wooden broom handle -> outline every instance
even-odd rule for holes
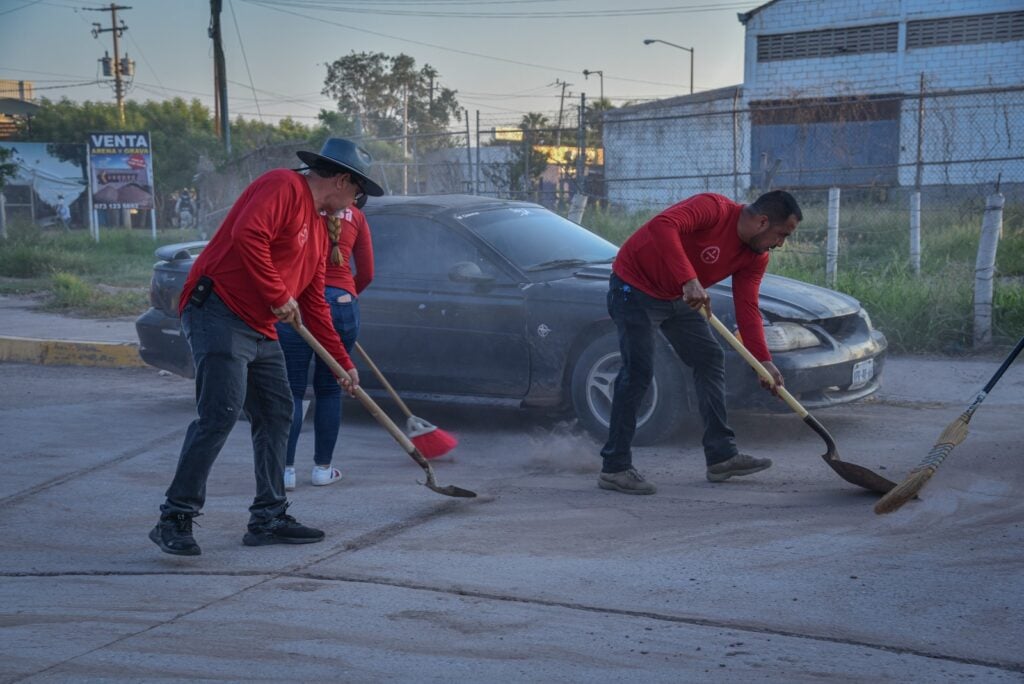
[[[368,394],[358,385],[354,391],[355,397],[366,409],[399,443],[406,452],[419,462],[418,453],[415,447],[411,441],[380,408]],[[321,344],[303,324],[299,323],[292,326],[315,352],[331,369],[337,377],[351,380],[351,376]]]
[[[388,381],[357,340],[354,345],[356,349],[366,363],[388,393],[400,408],[407,418],[411,418],[413,414]]]

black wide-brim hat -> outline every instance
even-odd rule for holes
[[[383,188],[369,177],[369,173],[372,162],[372,157],[367,151],[349,140],[341,138],[330,138],[324,144],[319,154],[306,151],[297,151],[297,155],[303,163],[310,167],[327,165],[336,167],[355,176],[367,195],[376,196],[381,196],[385,194]]]

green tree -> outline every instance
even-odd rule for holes
[[[509,148],[508,161],[491,163],[482,167],[482,172],[499,191],[519,199],[534,199],[533,194],[538,186],[538,180],[548,167],[548,158],[546,153],[535,148],[539,144],[549,144],[537,140],[538,132],[529,125],[542,126],[549,122],[542,114],[531,113],[524,116],[520,127],[522,134],[521,140],[498,140],[491,143],[492,146]]]
[[[322,93],[336,100],[340,113],[357,123],[357,134],[379,137],[402,136],[407,111],[407,123],[411,133],[434,133],[446,131],[450,121],[459,118],[460,107],[456,98],[456,91],[437,86],[438,72],[428,64],[417,70],[414,58],[404,54],[390,56],[383,53],[353,52],[327,65],[327,72]]]
[[[87,137],[92,132],[127,130],[148,132],[150,136],[158,212],[164,208],[164,194],[192,185],[200,155],[220,160],[223,155],[214,131],[212,113],[196,99],[187,102],[180,98],[165,101],[127,102],[125,109],[126,126],[120,126],[115,103],[73,102],[65,98],[55,102],[43,98],[39,110],[32,120],[31,130],[22,137],[26,141],[51,142],[51,152],[61,159],[86,167]]]
[[[13,154],[13,150],[9,148],[0,148],[0,191],[6,186],[6,179],[13,176],[17,170],[17,165],[9,161]]]

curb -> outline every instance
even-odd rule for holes
[[[0,337],[0,362],[30,363],[44,365],[73,365],[112,368],[146,368],[150,367],[140,358],[138,345],[129,343],[114,343],[87,341],[49,340],[15,337]]]

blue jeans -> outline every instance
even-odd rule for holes
[[[608,440],[601,451],[603,462],[602,472],[613,473],[632,468],[631,445],[635,432],[637,410],[651,384],[654,364],[654,330],[659,327],[680,359],[693,370],[695,388],[704,431],[702,441],[708,466],[727,460],[737,454],[734,432],[728,424],[725,402],[724,354],[703,315],[689,307],[683,300],[659,300],[627,285],[613,273],[607,298],[608,311],[617,328],[622,364],[614,385]]]
[[[196,394],[198,418],[189,425],[174,476],[161,509],[162,514],[198,513],[205,504],[207,479],[211,468],[243,409],[251,424],[257,493],[250,509],[250,524],[262,524],[283,513],[286,505],[283,477],[284,459],[291,416],[291,404],[283,355],[279,344],[252,329],[232,312],[214,292],[200,308],[190,304],[183,311],[181,325],[192,351],[196,368]]]
[[[313,379],[315,401],[314,424],[314,463],[325,467],[331,464],[340,427],[342,410],[341,389],[329,366],[316,356]],[[277,328],[286,363],[288,379],[292,397],[292,419],[286,454],[286,466],[294,466],[296,449],[303,419],[303,400],[307,386],[309,365],[314,352],[290,325],[278,323]],[[351,352],[358,336],[360,322],[358,299],[351,293],[339,288],[326,287],[325,298],[330,307],[334,327],[347,351]],[[337,301],[346,297],[351,299],[347,302]]]

